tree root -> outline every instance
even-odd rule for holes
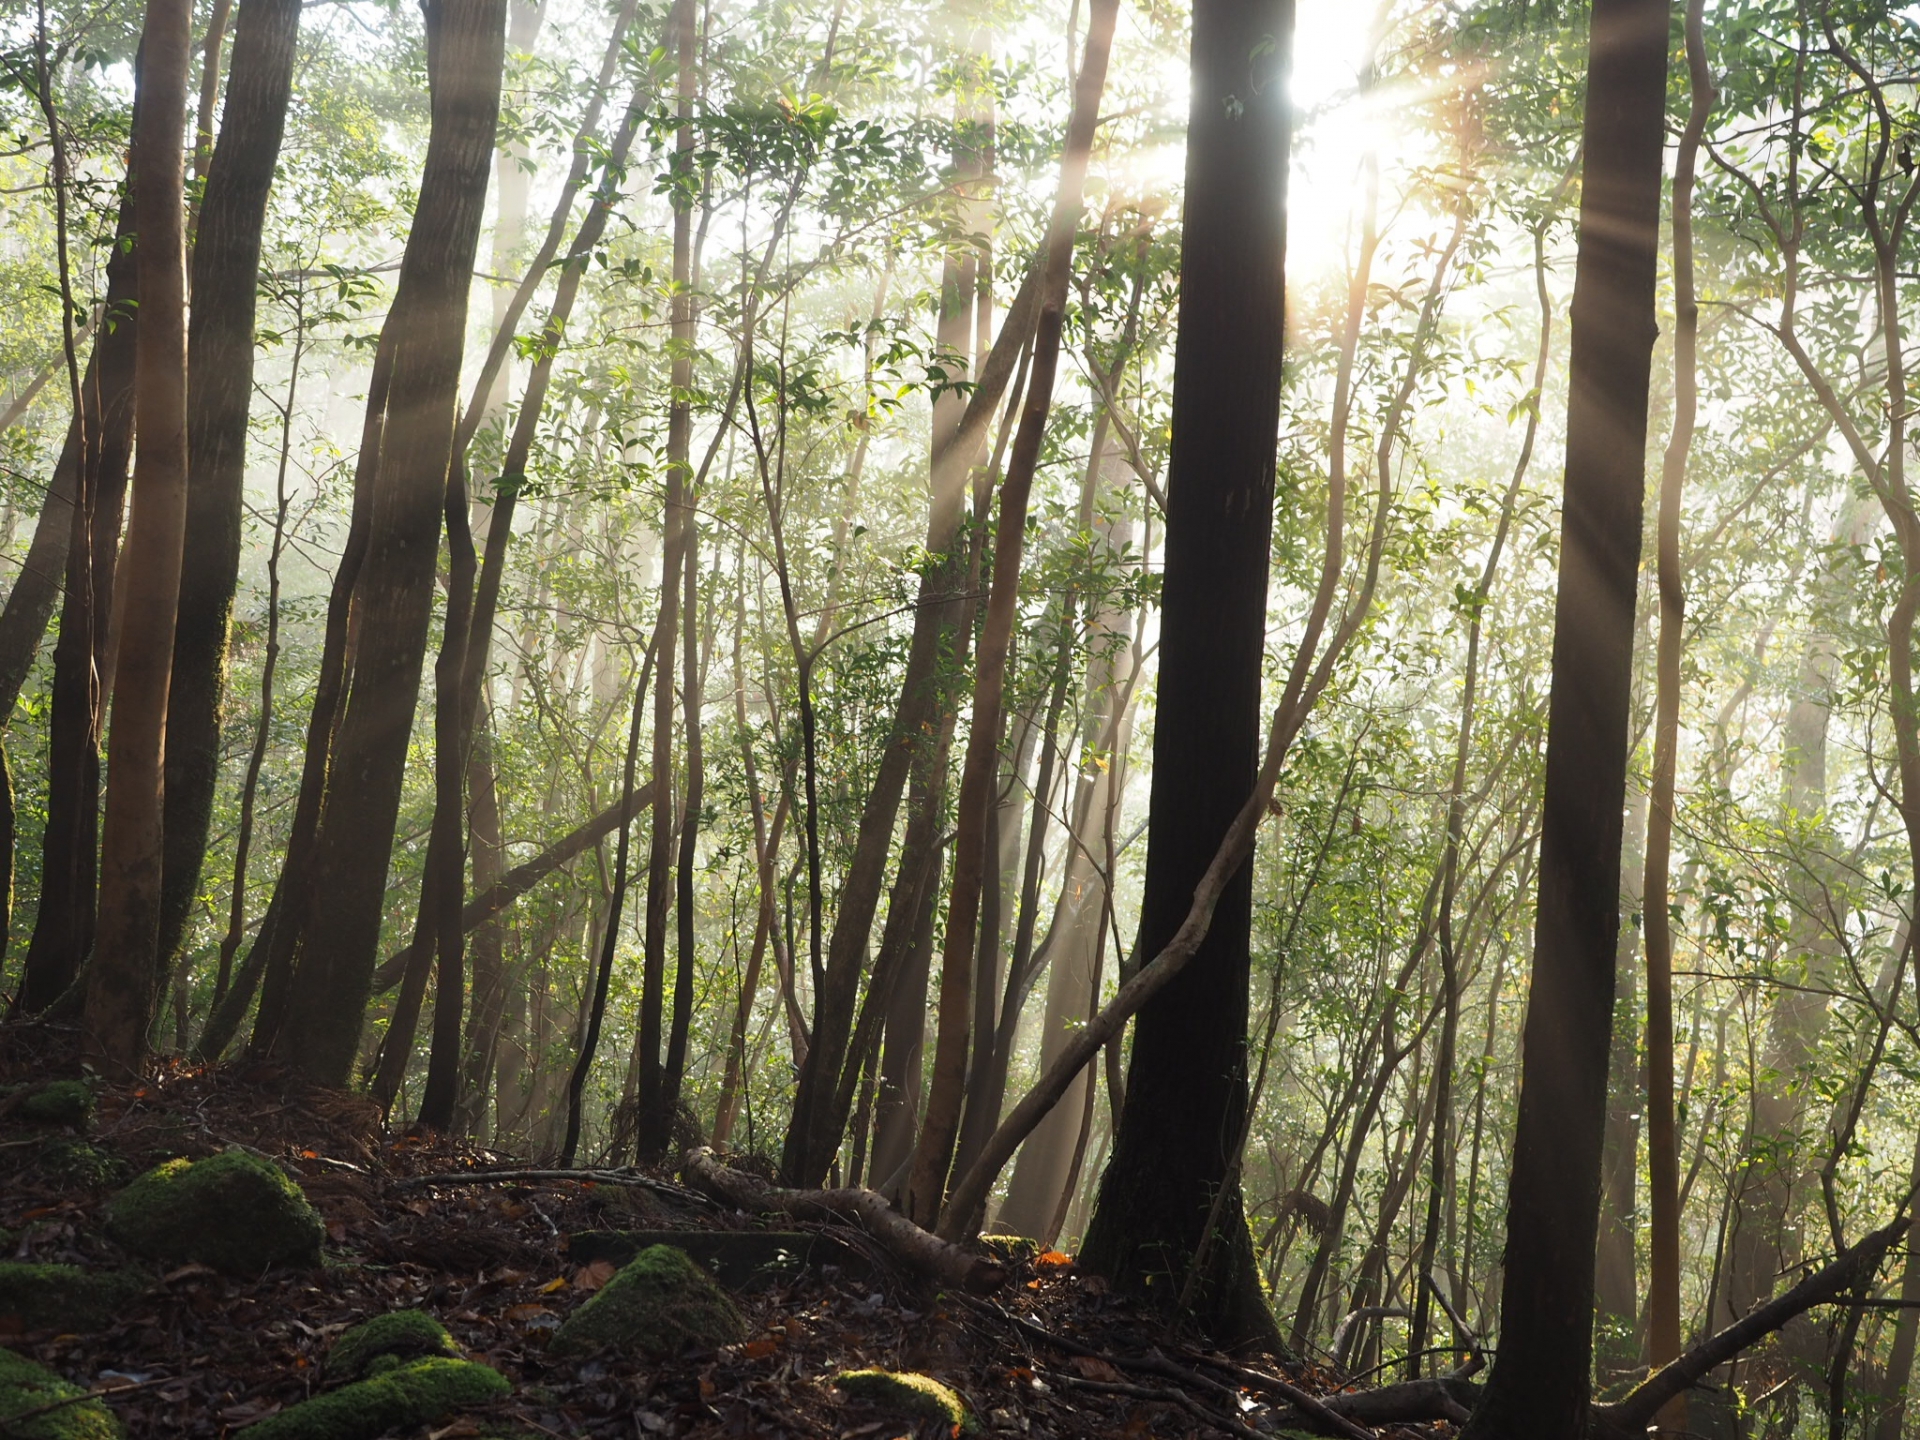
[[[905,1267],[956,1290],[978,1294],[990,1293],[1004,1282],[1008,1273],[1000,1262],[939,1238],[894,1211],[885,1197],[867,1189],[810,1190],[781,1188],[723,1165],[709,1148],[694,1149],[683,1165],[682,1178],[691,1186],[742,1210],[781,1213],[801,1218],[832,1219],[857,1224]]]

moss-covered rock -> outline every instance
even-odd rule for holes
[[[1010,1233],[990,1233],[979,1236],[979,1244],[991,1254],[1009,1266],[1020,1266],[1034,1259],[1042,1252],[1042,1246],[1035,1239]]]
[[[394,1359],[398,1364],[426,1357],[459,1358],[459,1350],[447,1332],[435,1318],[418,1310],[400,1310],[377,1316],[342,1333],[328,1352],[325,1369],[329,1379],[358,1379],[369,1373],[377,1359]]]
[[[124,1433],[115,1415],[99,1400],[86,1398],[87,1391],[12,1351],[0,1349],[0,1431],[12,1440],[120,1440]],[[59,1408],[42,1409],[50,1404]]]
[[[611,1278],[556,1331],[548,1349],[555,1354],[579,1353],[605,1345],[636,1349],[651,1356],[670,1356],[684,1347],[715,1348],[744,1339],[748,1326],[730,1298],[690,1256],[674,1246],[656,1245],[644,1250]]]
[[[79,1137],[64,1136],[51,1139],[41,1147],[34,1161],[34,1166],[45,1179],[69,1188],[100,1189],[126,1180],[127,1168],[117,1157]]]
[[[82,1333],[106,1328],[113,1323],[119,1310],[146,1288],[146,1278],[131,1271],[90,1272],[71,1265],[0,1261],[0,1319],[10,1320],[29,1331],[49,1330]]]
[[[430,1424],[461,1406],[482,1404],[506,1396],[512,1388],[503,1375],[485,1365],[458,1359],[437,1357],[415,1361],[314,1397],[249,1426],[244,1433],[252,1440],[373,1440],[389,1431]]]
[[[918,1422],[931,1422],[950,1428],[949,1433],[968,1435],[979,1433],[979,1425],[961,1397],[952,1388],[925,1374],[872,1369],[841,1372],[834,1377],[834,1384],[851,1399]]]
[[[232,1149],[200,1161],[171,1160],[143,1174],[112,1199],[107,1208],[108,1229],[115,1239],[132,1251],[168,1263],[199,1262],[233,1274],[255,1274],[275,1263],[316,1264],[325,1232],[323,1221],[291,1179],[274,1164],[242,1150]]]
[[[48,1082],[33,1090],[19,1105],[15,1113],[20,1119],[30,1124],[52,1127],[62,1126],[78,1130],[85,1128],[92,1114],[94,1099],[92,1091],[84,1081],[68,1079]]]

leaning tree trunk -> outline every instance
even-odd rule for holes
[[[1499,1348],[1484,1398],[1465,1431],[1474,1440],[1574,1440],[1585,1432],[1589,1406],[1594,1274],[1614,984],[1634,612],[1641,537],[1648,390],[1653,343],[1668,26],[1665,0],[1596,0],[1591,25],[1579,242],[1572,316],[1565,486],[1552,668],[1533,976],[1525,1030],[1518,1120],[1509,1182]]]
[[[143,32],[142,112],[132,147],[140,331],[136,345],[135,424],[139,438],[132,484],[132,505],[118,585],[121,634],[115,647],[109,771],[101,847],[99,913],[82,1023],[84,1049],[97,1066],[114,1074],[139,1073],[165,967],[158,949],[163,855],[164,760],[170,672],[187,506],[187,392],[184,155],[179,141],[186,122],[193,8],[191,0],[149,0]]]
[[[192,307],[188,338],[188,507],[167,722],[165,846],[159,954],[169,962],[180,945],[201,875],[221,757],[221,720],[230,618],[239,573],[249,412],[254,373],[254,325],[263,222],[281,147],[297,45],[301,0],[242,0],[236,17],[230,85],[218,141],[213,150],[192,248]]]
[[[1290,126],[1284,98],[1295,16],[1292,0],[1195,0],[1183,237],[1182,263],[1147,869],[1137,955],[1158,956],[1186,921],[1202,876],[1254,787],[1260,740],[1260,695],[1284,321],[1285,202]],[[1247,1100],[1245,1067],[1252,891],[1250,858],[1229,879],[1194,957],[1139,1014],[1118,1133],[1083,1249],[1083,1263],[1153,1304],[1176,1304],[1221,1185],[1228,1183]],[[1240,1199],[1233,1193],[1219,1209],[1219,1232],[1193,1294],[1194,1320],[1221,1342],[1271,1335]],[[1248,85],[1250,62],[1266,83]]]
[[[313,842],[311,889],[326,903],[307,907],[276,1052],[315,1081],[342,1086],[350,1079],[375,962],[400,793],[431,615],[441,515],[449,479],[467,304],[495,141],[503,61],[506,0],[426,0],[432,127],[415,217],[385,329],[394,335],[390,378],[376,440],[366,555],[351,596],[357,634],[352,678],[333,743],[324,806]]]

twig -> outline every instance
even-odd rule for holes
[[[23,1435],[27,1433],[16,1428],[22,1423],[82,1402],[143,1390],[173,1382],[182,1377],[164,1376],[98,1390],[82,1392],[49,1402],[0,1418],[0,1433]]]
[[[562,1181],[631,1186],[678,1198],[695,1200],[704,1205],[714,1203],[707,1195],[672,1182],[655,1179],[630,1170],[578,1169],[511,1169],[505,1170],[440,1173],[395,1179],[387,1182],[388,1188],[403,1189],[439,1185],[478,1184],[509,1184],[536,1181]]]

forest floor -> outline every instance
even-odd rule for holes
[[[353,1323],[410,1306],[437,1316],[463,1350],[511,1380],[512,1396],[416,1432],[433,1440],[530,1436],[791,1437],[879,1440],[949,1434],[951,1426],[903,1421],[840,1393],[834,1375],[870,1366],[932,1375],[962,1395],[983,1433],[1037,1437],[1188,1437],[1292,1433],[1305,1417],[1248,1380],[1250,1365],[1279,1370],[1272,1357],[1229,1359],[1187,1342],[1054,1254],[1024,1260],[997,1294],[984,1300],[939,1294],[853,1230],[834,1227],[831,1251],[848,1263],[805,1265],[737,1298],[751,1329],[743,1343],[656,1363],[610,1352],[564,1361],[545,1350],[554,1329],[612,1273],[607,1259],[585,1259],[573,1237],[606,1230],[749,1231],[759,1224],[663,1177],[422,1181],[427,1177],[519,1170],[523,1161],[457,1144],[387,1137],[365,1097],[289,1086],[273,1073],[171,1067],[136,1085],[101,1087],[85,1138],[0,1120],[0,1225],[7,1259],[108,1268],[129,1263],[100,1223],[103,1203],[128,1178],[175,1155],[198,1159],[237,1145],[275,1158],[293,1175],[326,1222],[324,1265],[237,1279],[191,1264],[161,1275],[105,1329],[85,1335],[26,1331],[0,1316],[0,1343],[103,1395],[134,1437],[245,1435],[244,1427],[318,1392],[327,1343]],[[0,1036],[0,1084],[39,1078],[66,1065],[18,1033]],[[1317,1394],[1336,1389],[1326,1376],[1292,1369],[1290,1381]],[[1381,1436],[1434,1436],[1434,1429],[1396,1426]],[[785,1219],[780,1229],[826,1231]]]

